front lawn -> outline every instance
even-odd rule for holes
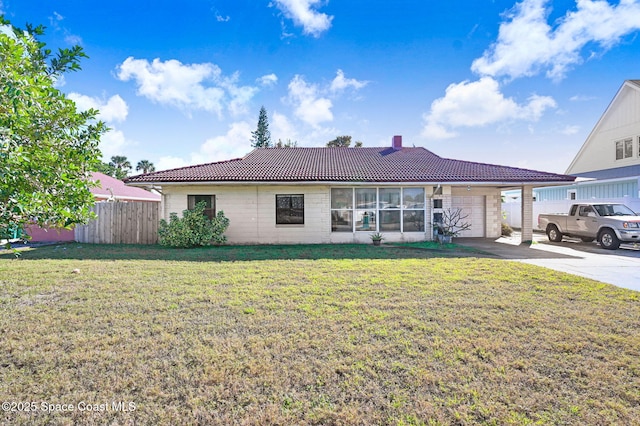
[[[3,424],[386,424],[403,425],[490,424],[640,424],[640,293],[520,263],[479,258],[466,251],[394,247],[334,246],[223,247],[192,250],[172,250],[159,247],[68,245],[26,250],[17,261],[11,254],[0,255],[0,402],[16,402],[0,414]]]

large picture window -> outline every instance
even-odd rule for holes
[[[401,188],[381,188],[379,191],[379,198],[380,220],[379,231],[400,232],[401,230]]]
[[[425,232],[425,193],[423,188],[403,188],[402,192],[403,196],[403,230],[406,232]]]
[[[293,224],[304,224],[304,195],[276,195],[276,224],[284,225]]]
[[[209,219],[213,219],[216,214],[215,195],[188,195],[188,210],[193,210],[198,203],[204,201],[206,205],[204,213]]]
[[[356,222],[355,225],[357,231],[376,231],[377,210],[376,205],[377,192],[376,188],[357,188],[355,191],[356,205],[355,218]]]
[[[425,232],[425,192],[423,188],[373,188],[331,188],[331,222],[332,232],[352,232],[356,231],[369,232]]]
[[[332,232],[353,232],[353,188],[331,188],[331,222]]]

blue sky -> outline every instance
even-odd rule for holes
[[[640,79],[640,0],[601,1],[487,0],[442,1],[422,0],[241,0],[127,1],[87,2],[83,0],[0,0],[0,12],[17,27],[28,23],[45,25],[47,46],[55,48],[81,44],[90,58],[82,62],[83,71],[67,75],[59,87],[82,108],[95,107],[112,129],[100,143],[106,161],[111,155],[126,155],[133,163],[146,158],[162,169],[241,157],[250,151],[250,132],[256,129],[260,106],[267,108],[273,140],[296,140],[299,146],[322,146],[339,135],[348,135],[370,147],[390,145],[392,135],[402,135],[405,146],[421,146],[445,157],[563,173],[625,79]]]

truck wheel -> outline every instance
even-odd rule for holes
[[[581,237],[581,240],[586,243],[588,243],[593,242],[595,238],[589,237]]]
[[[616,235],[613,231],[609,229],[605,229],[600,233],[599,240],[601,247],[605,249],[611,250],[615,250],[619,248],[620,242]]]
[[[553,242],[558,242],[562,241],[563,236],[555,225],[550,225],[547,229],[547,235],[549,240]]]

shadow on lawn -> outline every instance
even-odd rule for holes
[[[387,244],[377,247],[367,244],[329,244],[283,245],[231,246],[206,247],[189,249],[176,249],[155,245],[106,245],[73,243],[32,247],[28,246],[18,247],[21,259],[29,260],[42,259],[105,260],[152,260],[213,262],[270,260],[317,259],[382,259],[464,257],[496,257],[490,253],[475,249],[456,245],[442,246],[435,243],[426,242],[403,245]],[[0,250],[0,259],[15,258],[15,253],[7,250]]]

